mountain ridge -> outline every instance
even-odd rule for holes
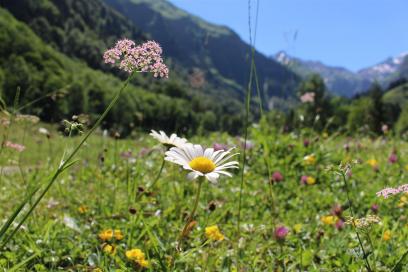
[[[406,75],[407,73],[401,70],[406,62],[408,67],[408,53],[402,53],[395,57],[390,57],[383,61],[372,66],[361,69],[356,72],[351,71],[344,67],[327,65],[320,61],[309,60],[305,60],[288,55],[285,51],[280,51],[272,57],[299,75],[304,79],[314,73],[320,74],[322,76],[330,91],[335,94],[347,97],[352,97],[367,90],[374,82],[378,82],[385,88],[392,82]]]

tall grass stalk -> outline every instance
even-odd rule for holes
[[[408,249],[401,257],[394,267],[391,272],[393,272],[402,271],[402,267],[404,259],[408,256]]]
[[[363,253],[363,260],[364,258],[366,268],[368,272],[372,272],[373,271],[370,265],[368,258],[367,252],[365,249],[358,231],[355,225],[356,224],[352,224],[358,239],[359,244],[361,249]],[[350,210],[350,212],[353,219],[355,215],[353,207],[349,194],[349,189],[347,180],[346,175],[344,171],[341,171],[341,175],[343,179],[344,183],[344,187],[346,191],[347,199]]]
[[[252,86],[254,67],[255,60],[254,59],[255,55],[255,51],[254,44],[252,41],[251,11],[251,0],[248,0],[248,23],[250,43],[251,53],[251,60],[249,80],[247,88],[246,96],[245,109],[244,132],[244,142],[242,163],[241,176],[239,195],[238,209],[237,224],[237,235],[236,240],[237,238],[236,244],[238,245],[241,234],[240,226],[241,220],[242,198],[244,188],[245,180],[246,151],[247,147],[248,133],[249,118],[250,110],[250,106]],[[237,245],[237,261],[236,259],[238,270],[240,269],[240,261],[239,263],[240,255],[240,251]],[[259,6],[259,0],[258,1],[258,8]]]
[[[60,162],[60,164],[42,192],[33,203],[16,227],[13,230],[10,235],[9,235],[4,240],[4,236],[17,216],[21,213],[23,209],[18,209],[22,206],[23,208],[27,203],[27,199],[23,200],[23,201],[16,210],[18,214],[11,220],[10,224],[6,225],[4,231],[0,233],[0,240],[2,243],[0,246],[0,250],[4,248],[4,247],[12,238],[22,225],[32,213],[37,206],[61,174],[75,163],[73,160],[74,157],[78,152],[86,141],[100,125],[102,121],[107,115],[112,108],[117,102],[122,93],[129,83],[134,74],[133,72],[126,80],[123,85],[115,95],[108,106],[92,127],[84,136],[80,142],[68,156]]]

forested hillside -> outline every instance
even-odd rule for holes
[[[46,44],[25,24],[16,20],[7,10],[0,9],[0,85],[4,99],[8,105],[12,105],[17,93],[17,89],[21,90],[19,98],[19,105],[23,105],[40,98],[38,102],[23,110],[23,112],[39,115],[44,121],[58,122],[65,118],[83,113],[90,114],[91,120],[105,108],[114,91],[124,83],[113,75],[92,69],[84,61],[72,59]],[[210,99],[197,93],[192,97],[186,92],[182,84],[175,81],[169,81],[159,84],[149,84],[142,76],[138,76],[121,99],[119,106],[114,108],[105,122],[104,127],[116,129],[126,136],[134,128],[146,128],[159,127],[165,129],[193,133],[203,129],[212,130],[221,129],[234,131],[237,127],[236,122],[241,123],[239,114],[227,119],[222,113],[232,109],[223,108],[222,104],[214,105]]]

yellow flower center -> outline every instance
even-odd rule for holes
[[[194,170],[198,171],[204,174],[212,172],[215,168],[216,167],[214,163],[209,159],[205,157],[198,157],[189,162],[189,166]]]

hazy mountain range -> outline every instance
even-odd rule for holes
[[[338,95],[350,97],[367,90],[373,82],[379,82],[385,89],[393,81],[408,75],[408,52],[402,53],[395,57],[391,57],[375,65],[353,72],[342,67],[328,66],[319,61],[310,61],[292,57],[283,51],[281,51],[274,56],[273,58],[299,75],[303,78],[305,78],[311,74],[316,73],[321,75],[330,91]]]

